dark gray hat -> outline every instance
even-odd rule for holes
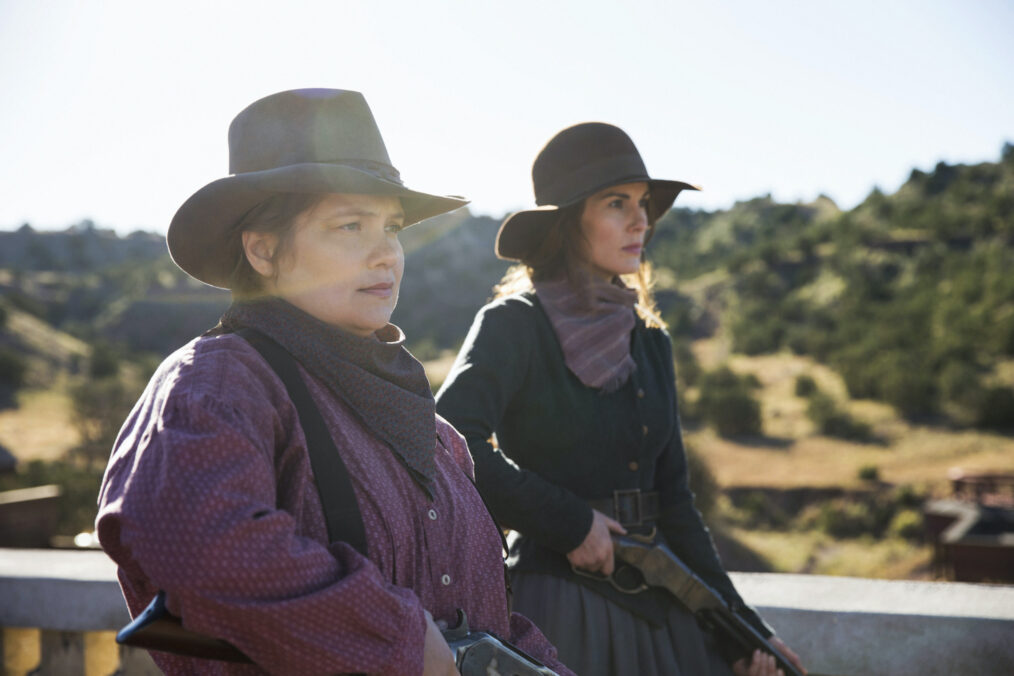
[[[237,115],[229,127],[229,176],[212,182],[195,193],[177,211],[167,231],[167,245],[175,263],[194,278],[214,286],[228,288],[230,275],[242,251],[233,231],[244,215],[270,195],[285,192],[308,193],[355,193],[400,197],[407,225],[465,206],[467,200],[454,196],[438,196],[407,189],[390,160],[378,127],[364,97],[359,92],[330,89],[301,89],[272,94],[253,103]]]
[[[592,122],[575,125],[556,134],[538,154],[532,168],[532,178],[537,208],[517,212],[507,217],[498,232],[495,248],[498,257],[508,260],[521,260],[534,249],[545,235],[546,229],[556,222],[559,209],[579,202],[599,191],[610,186],[644,181],[648,183],[651,198],[649,218],[654,221],[668,210],[682,190],[700,190],[697,186],[679,181],[654,179],[649,176],[639,152],[627,134],[617,127],[604,123]]]

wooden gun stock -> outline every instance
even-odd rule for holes
[[[185,656],[231,662],[250,663],[251,659],[228,642],[187,630],[182,625],[180,619],[170,614],[165,604],[165,592],[160,590],[150,604],[130,623],[118,632],[116,639],[118,644],[166,652]]]
[[[755,628],[732,609],[719,594],[702,580],[664,544],[643,541],[634,536],[614,536],[614,553],[617,558],[640,571],[646,584],[663,588],[683,604],[697,618],[700,623],[737,647],[739,653],[747,657],[756,649],[774,656],[778,667],[788,676],[802,676],[802,672],[791,662]]]
[[[140,615],[117,633],[116,640],[119,644],[191,657],[239,663],[252,663],[247,656],[228,642],[184,629],[179,618],[169,613],[165,603],[165,591],[160,591]],[[459,626],[444,632],[444,637],[455,656],[457,666],[464,676],[488,674],[488,668],[499,666],[499,673],[523,676],[555,676],[555,673],[519,649],[487,633],[469,631],[464,611],[459,610]]]

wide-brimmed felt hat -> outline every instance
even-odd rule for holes
[[[393,166],[371,110],[360,92],[332,89],[300,89],[272,94],[251,104],[236,116],[229,128],[229,175],[202,187],[178,209],[168,229],[167,244],[173,261],[191,276],[210,285],[228,288],[230,275],[243,252],[234,228],[249,211],[271,195],[285,192],[302,193],[354,193],[400,197],[406,226],[468,204],[458,196],[437,196],[407,188]]]
[[[533,163],[532,178],[537,208],[517,212],[508,216],[499,229],[495,246],[496,256],[508,260],[521,261],[539,244],[549,228],[557,222],[559,209],[578,203],[599,191],[611,186],[644,181],[648,183],[650,195],[649,218],[653,222],[670,208],[681,190],[697,190],[701,188],[685,182],[650,178],[636,146],[624,131],[612,125],[598,122],[590,122],[571,126],[556,134],[541,150]]]

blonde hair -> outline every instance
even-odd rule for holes
[[[584,201],[561,209],[557,220],[547,228],[541,241],[515,265],[510,267],[498,284],[493,287],[493,298],[497,299],[510,295],[531,291],[535,281],[565,277],[572,287],[580,292],[590,289],[589,282],[591,278],[581,245],[584,235],[581,229],[580,220],[585,205]],[[620,276],[625,285],[637,292],[636,313],[649,327],[667,328],[658,312],[652,288],[654,284],[651,264],[642,259],[637,272]],[[654,228],[653,220],[649,225],[650,230]]]

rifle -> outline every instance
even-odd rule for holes
[[[185,629],[179,618],[171,614],[166,607],[165,592],[160,590],[149,604],[136,618],[117,633],[116,640],[118,644],[166,652],[185,656],[231,662],[251,663],[250,658],[228,642]]]
[[[185,629],[179,618],[171,614],[166,607],[164,591],[159,591],[151,602],[136,618],[117,633],[116,640],[118,644],[162,651],[184,656],[240,663],[251,663],[250,658],[230,643]],[[470,631],[464,611],[458,609],[458,626],[442,632],[455,658],[456,665],[462,676],[486,676],[490,667],[503,676],[557,676],[554,672],[520,649],[488,633]]]
[[[613,535],[615,558],[638,570],[643,577],[644,584],[663,588],[683,604],[696,618],[701,625],[724,639],[740,654],[747,657],[757,649],[774,656],[778,667],[788,676],[802,676],[802,672],[750,624],[731,608],[721,596],[701,579],[664,544],[654,543],[651,539],[631,535],[625,536]],[[619,586],[612,575],[608,580],[619,590],[628,593],[635,593],[646,587],[626,588]]]
[[[546,667],[517,647],[486,632],[470,632],[464,611],[458,609],[458,624],[455,628],[444,631],[443,635],[454,655],[457,668],[463,676],[486,676],[492,672],[504,676],[557,676],[555,672]]]

